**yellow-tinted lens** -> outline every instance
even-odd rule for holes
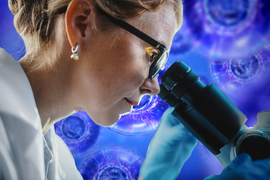
[[[158,53],[159,53],[157,49],[153,47],[146,47],[145,50],[149,56],[150,62],[152,63],[158,55]]]

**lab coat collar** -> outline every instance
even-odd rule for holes
[[[20,179],[45,179],[44,166],[44,153],[42,141],[43,137],[41,126],[41,122],[35,102],[35,101],[31,87],[26,75],[19,63],[4,50],[0,48],[0,112],[0,116],[2,117],[5,129],[6,129],[7,135],[10,141],[12,152],[10,152],[13,156],[14,162]]]
[[[45,176],[46,180],[48,179],[49,167],[55,160],[54,157],[54,146],[52,141],[53,141],[52,135],[52,131],[54,131],[53,126],[45,135],[43,138],[44,154],[44,158],[45,172]]]

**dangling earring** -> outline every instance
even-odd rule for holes
[[[74,50],[72,46],[71,50],[72,52],[71,59],[75,60],[79,60],[78,52],[80,47],[79,43],[78,42],[75,50]]]

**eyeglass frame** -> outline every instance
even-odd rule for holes
[[[160,43],[154,39],[138,29],[126,22],[120,19],[114,17],[110,15],[101,9],[102,8],[96,7],[98,8],[98,12],[107,18],[113,23],[131,33],[152,46],[157,49],[158,49],[159,52],[153,63],[151,65],[149,69],[149,73],[148,78],[152,80],[158,74],[161,69],[162,71],[164,67],[168,59],[169,52],[166,46]],[[65,13],[67,9],[67,6],[66,6],[61,8],[57,10],[58,14],[60,14]],[[164,62],[162,62],[162,67],[158,66],[157,66],[160,60],[162,60],[165,55],[167,56],[166,61]],[[158,67],[157,69],[155,68]]]

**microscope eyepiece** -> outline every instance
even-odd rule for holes
[[[246,120],[246,116],[213,84],[204,85],[199,79],[199,76],[189,67],[185,63],[176,61],[163,75],[161,78],[162,82],[160,86],[160,90],[159,97],[169,104],[171,106],[175,108],[173,115],[179,119],[183,125],[185,125],[190,132],[194,134],[197,139],[199,140],[215,155],[220,153],[220,149],[232,139],[238,132]]]

